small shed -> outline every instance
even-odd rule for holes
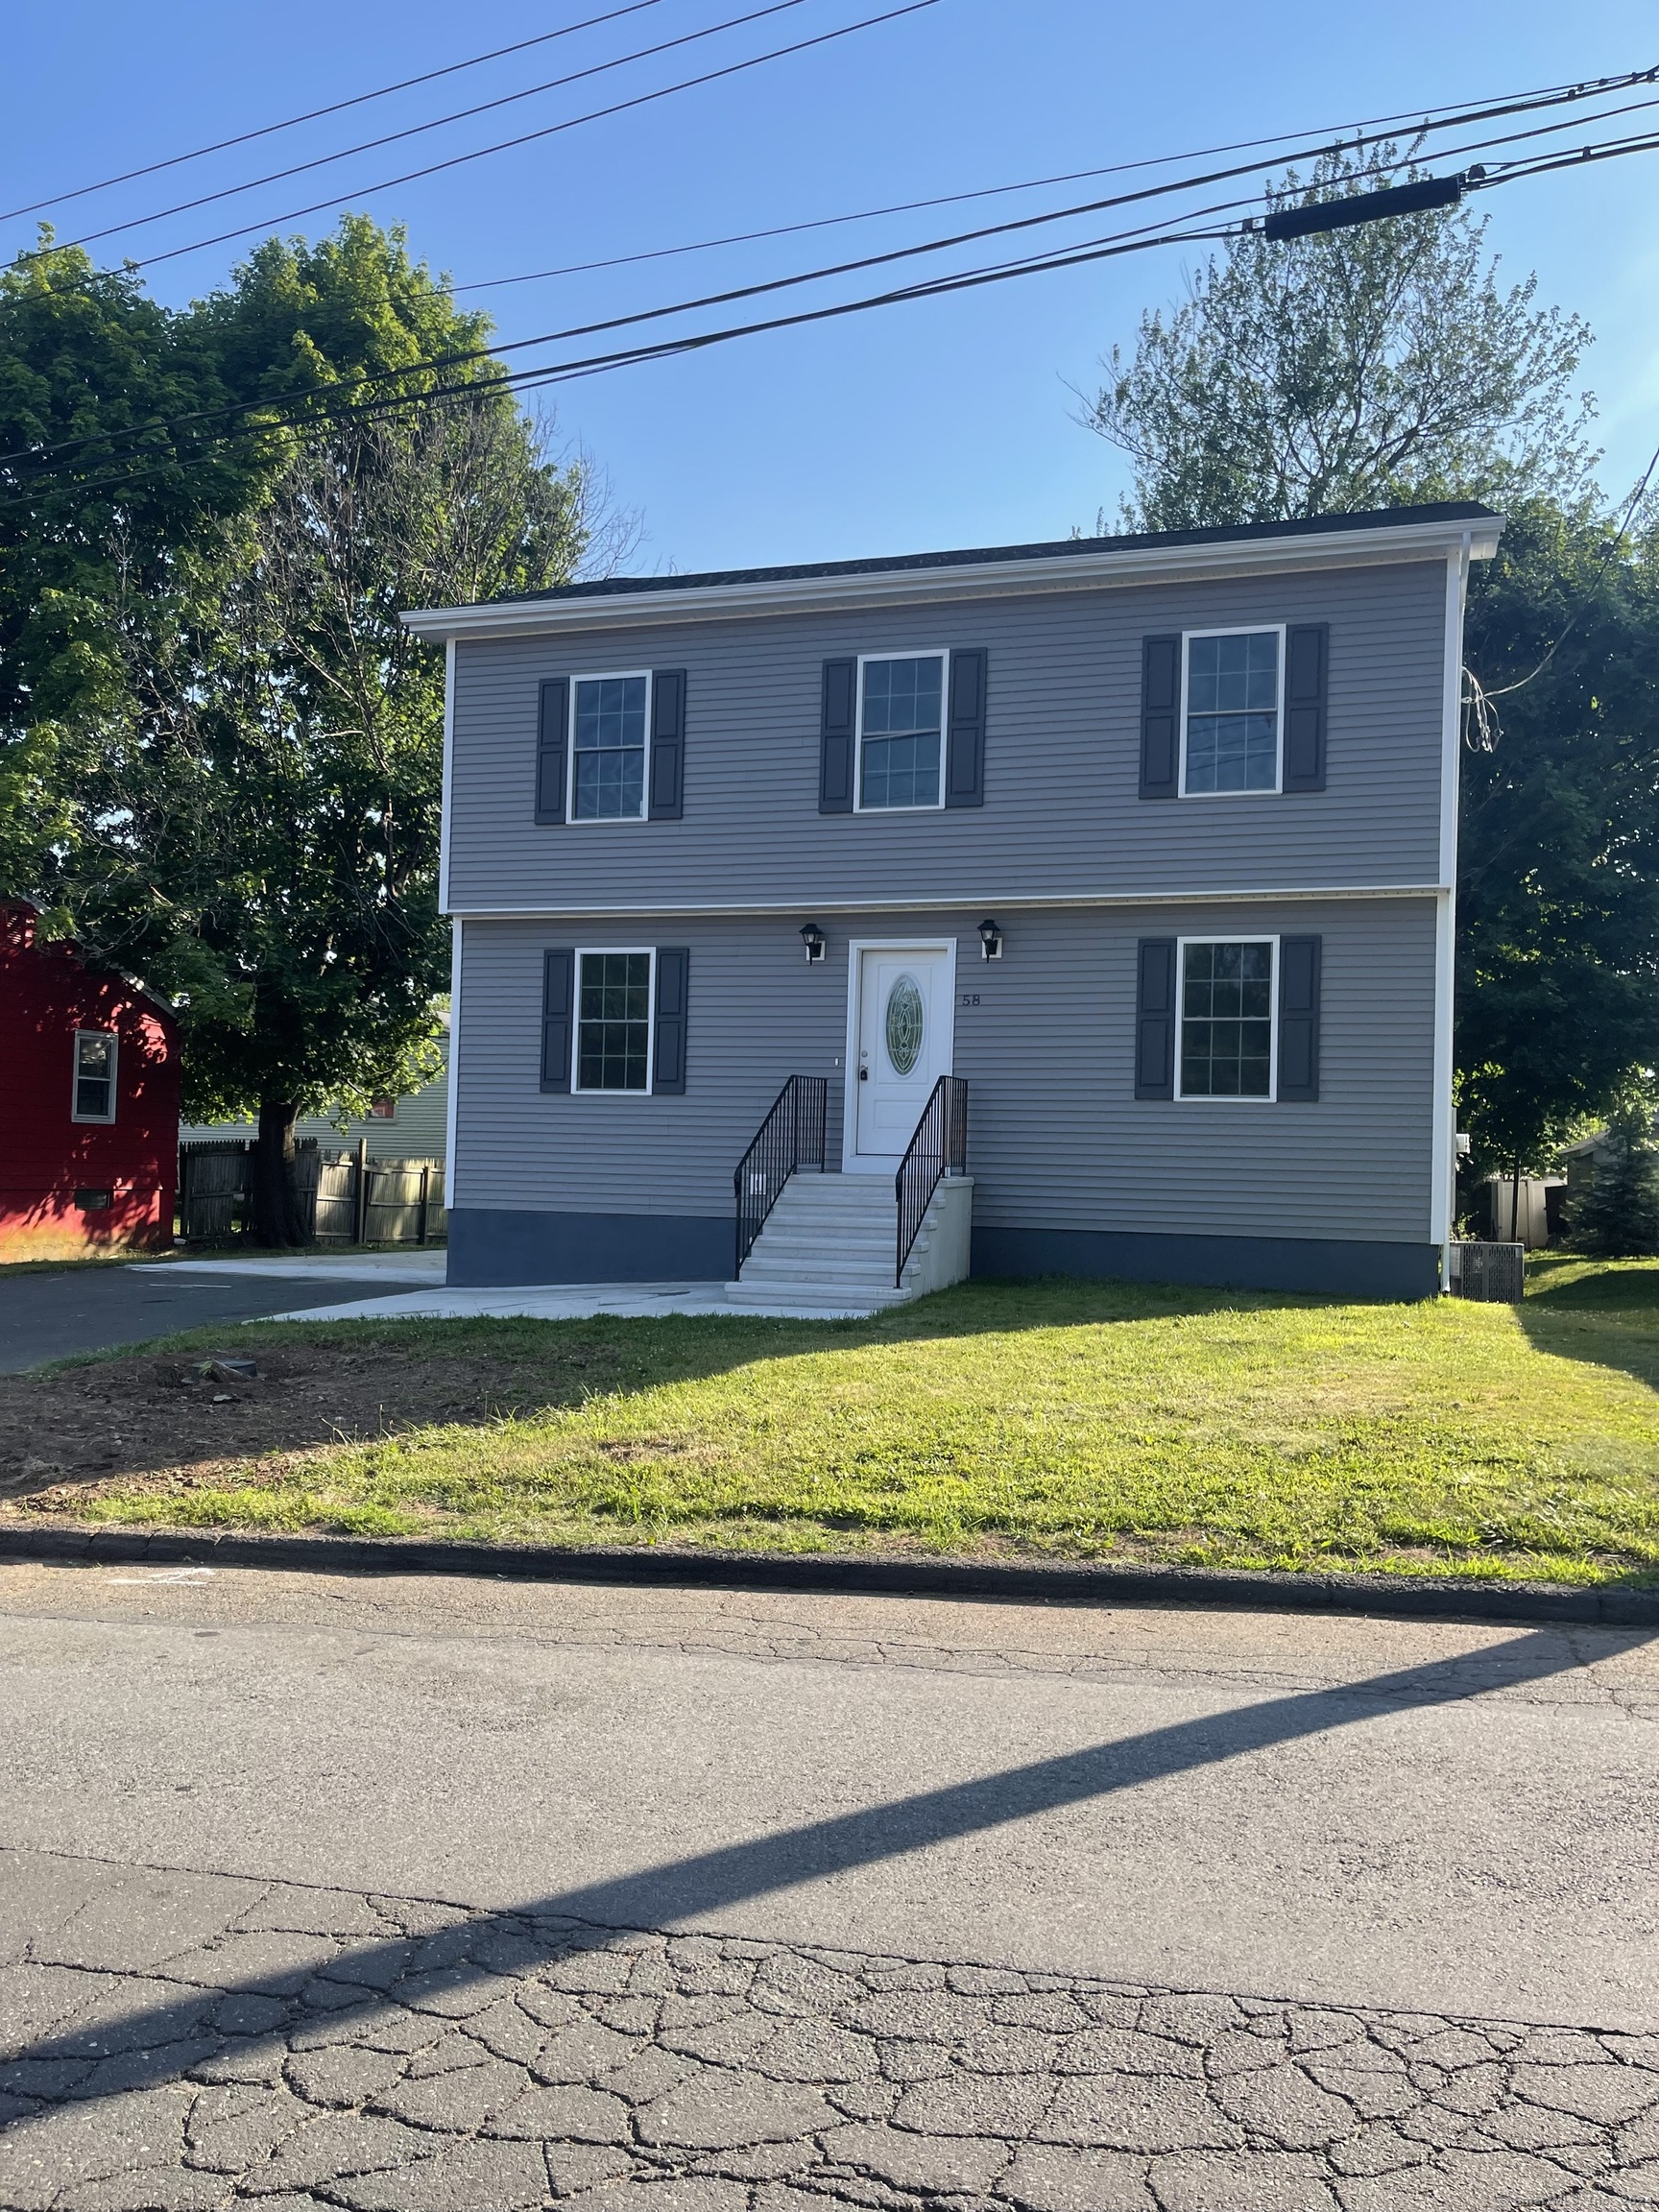
[[[0,904],[0,1261],[77,1257],[114,1249],[165,1247],[173,1241],[179,1130],[180,1046],[178,1023],[163,1001],[105,968],[73,942],[38,942],[36,909],[24,901]]]

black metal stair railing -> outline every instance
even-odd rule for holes
[[[898,1223],[896,1287],[902,1287],[905,1265],[940,1180],[966,1173],[968,1083],[963,1078],[948,1075],[940,1077],[929,1096],[895,1179]]]
[[[824,1169],[827,1117],[828,1077],[792,1075],[784,1085],[734,1173],[736,1249],[736,1273],[741,1270],[790,1174],[804,1168]]]

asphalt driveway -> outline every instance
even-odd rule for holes
[[[374,1283],[345,1277],[339,1263],[323,1260],[314,1274],[254,1273],[246,1262],[212,1270],[191,1262],[139,1267],[120,1262],[50,1271],[0,1271],[0,1372],[16,1372],[51,1359],[133,1343],[220,1321],[228,1324],[374,1295]],[[387,1279],[386,1294],[408,1293],[407,1279]]]

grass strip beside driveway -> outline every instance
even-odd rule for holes
[[[1659,1579],[1659,1266],[1540,1267],[1521,1310],[1453,1301],[1394,1305],[1115,1284],[972,1284],[863,1323],[781,1322],[750,1317],[246,1325],[234,1336],[268,1371],[234,1398],[212,1393],[224,1430],[193,1411],[188,1444],[168,1445],[168,1391],[202,1396],[187,1337],[126,1361],[134,1384],[124,1400],[110,1360],[9,1381],[11,1430],[37,1405],[44,1433],[74,1399],[91,1427],[143,1384],[150,1462],[77,1472],[43,1457],[3,1510],[118,1523],[564,1543],[637,1543],[1169,1561],[1208,1566],[1357,1569],[1582,1581]],[[329,1395],[355,1376],[349,1415]],[[430,1378],[441,1366],[445,1396],[432,1404]]]

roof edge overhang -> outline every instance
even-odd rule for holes
[[[1471,559],[1489,559],[1495,554],[1504,518],[1493,516],[1453,519],[1440,517],[1344,529],[1194,542],[1102,547],[1100,551],[997,558],[956,564],[716,583],[592,596],[497,602],[404,612],[399,619],[414,635],[434,642],[656,627],[686,622],[958,601],[1433,560],[1466,551]]]

